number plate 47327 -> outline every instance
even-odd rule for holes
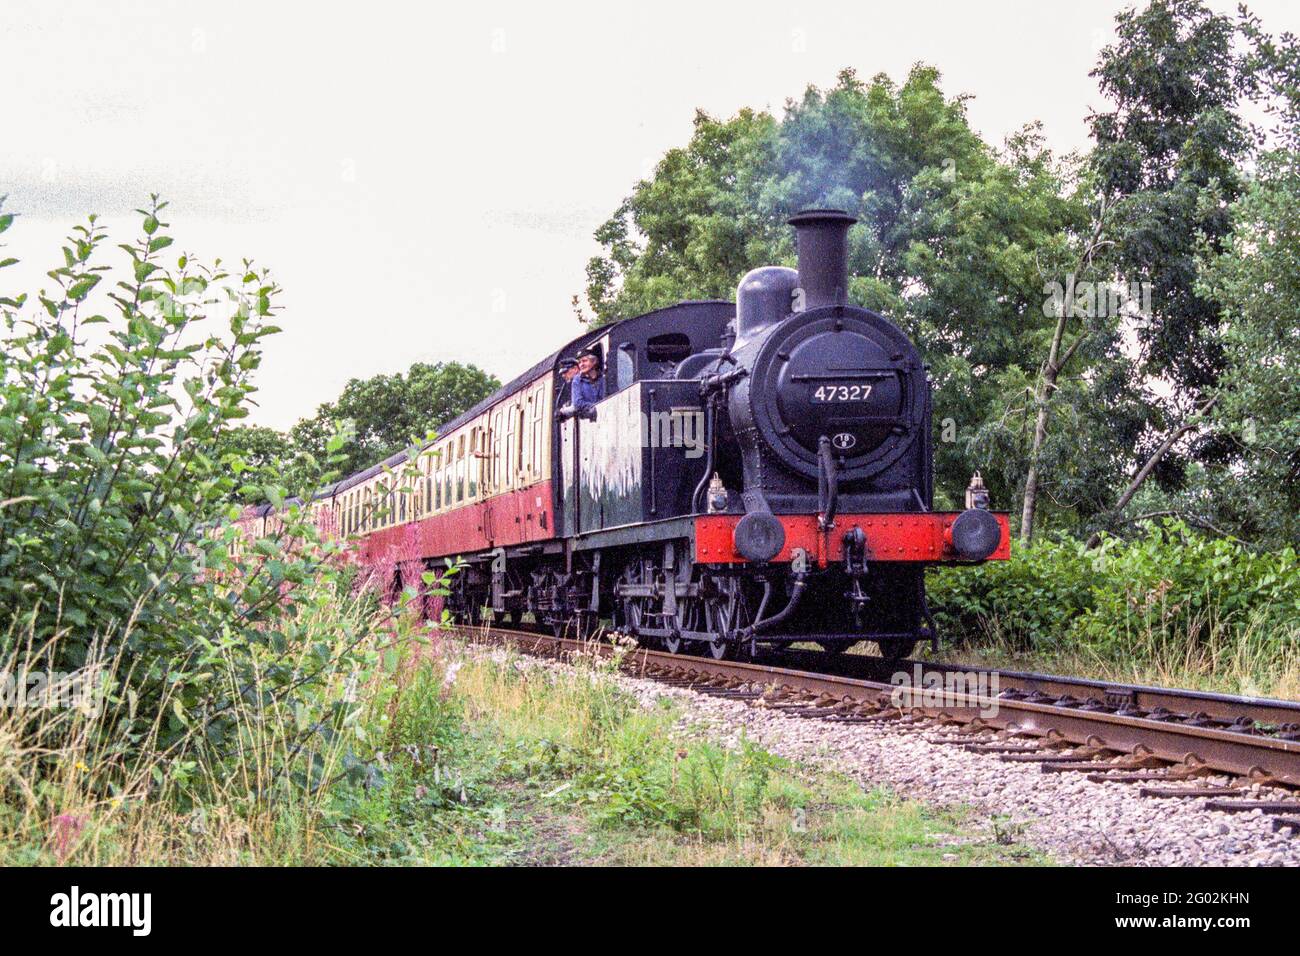
[[[812,402],[851,402],[867,400],[872,390],[873,386],[869,384],[856,384],[852,385],[821,385],[812,392],[811,398]]]

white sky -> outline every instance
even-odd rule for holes
[[[584,266],[597,247],[590,235],[665,151],[688,140],[696,107],[727,117],[746,105],[777,111],[809,83],[828,86],[845,65],[867,78],[883,70],[900,82],[916,60],[938,65],[948,94],[972,93],[971,123],[992,142],[1039,118],[1054,149],[1085,148],[1087,110],[1105,105],[1088,75],[1111,31],[1118,2],[802,2],[579,4],[256,3],[68,2],[4,0],[0,10],[1,193],[9,193],[6,211],[24,213],[3,238],[22,263],[0,274],[5,293],[39,286],[45,270],[60,263],[59,239],[89,211],[103,215],[117,243],[133,236],[137,217],[123,218],[153,190],[165,194],[177,246],[207,259],[250,257],[271,268],[284,288],[281,334],[269,342],[253,422],[284,428],[337,394],[349,377],[405,370],[414,360],[469,360],[507,380],[580,331],[569,302],[585,285]],[[1260,0],[1251,4],[1271,32],[1300,31],[1300,4]],[[1210,5],[1233,12],[1235,0]]]

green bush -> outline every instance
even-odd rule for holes
[[[961,641],[993,637],[1018,647],[1047,649],[1085,645],[1103,652],[1124,650],[1138,638],[1157,638],[1163,642],[1202,644],[1217,633],[1254,634],[1278,640],[1300,611],[1300,563],[1294,550],[1256,551],[1236,541],[1204,535],[1175,520],[1147,524],[1131,539],[1106,538],[1095,550],[1069,539],[1042,540],[1026,548],[1013,548],[1012,560],[963,569],[935,569],[928,578],[930,601],[941,630],[950,639]]]
[[[104,715],[92,724],[52,720],[43,712],[7,714],[6,729],[26,746],[28,783],[55,768],[61,748],[80,733],[77,752],[93,753],[100,784],[120,790],[146,765],[154,793],[169,782],[190,786],[196,778],[248,780],[251,760],[258,792],[291,779],[312,787],[326,777],[322,759],[358,706],[338,689],[342,679],[365,680],[377,663],[366,643],[375,623],[364,607],[337,613],[333,558],[340,545],[320,533],[307,508],[286,506],[273,532],[232,549],[245,534],[229,501],[243,464],[236,455],[214,456],[223,432],[248,414],[264,339],[278,331],[271,322],[278,285],[247,259],[234,269],[175,253],[157,197],[141,213],[141,232],[108,264],[108,234],[93,216],[70,234],[49,276],[50,290],[0,297],[3,343],[0,353],[0,670],[68,672],[92,669],[105,697]],[[284,507],[291,491],[270,477],[252,493]],[[0,233],[16,220],[0,214]],[[310,481],[325,478],[325,461]]]
[[[998,628],[998,636],[1019,647],[1050,646],[1068,632],[1079,617],[1094,607],[1093,587],[1096,581],[1093,557],[1076,540],[1043,540],[1026,549],[1013,547],[1012,559],[966,568],[941,568],[932,570],[927,579],[928,598],[941,634],[950,640],[968,641],[989,636],[990,628]]]

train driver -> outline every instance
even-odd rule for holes
[[[563,372],[570,388],[570,405],[573,413],[580,414],[588,411],[605,397],[605,384],[601,369],[601,358],[598,350],[591,348],[584,348],[577,354],[577,364]]]

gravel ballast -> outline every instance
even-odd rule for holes
[[[681,710],[680,730],[702,734],[724,746],[737,747],[742,736],[776,754],[808,766],[841,772],[868,787],[884,785],[899,794],[939,806],[971,806],[988,832],[1011,833],[1017,841],[1041,849],[1062,864],[1168,866],[1300,866],[1300,838],[1272,830],[1272,818],[1257,811],[1229,813],[1204,810],[1205,799],[1141,797],[1135,784],[1091,782],[1081,773],[1042,773],[1038,763],[1015,763],[933,740],[944,733],[938,728],[908,728],[893,720],[848,725],[807,719],[729,699],[714,697],[623,674],[611,676],[644,707],[656,707],[662,698],[672,698]],[[523,666],[558,668],[568,666],[555,661],[526,657],[517,662]],[[1276,800],[1284,794],[1264,788],[1257,797]],[[1196,784],[1226,783],[1226,778],[1201,778]],[[484,651],[495,656],[504,653],[495,649]]]

